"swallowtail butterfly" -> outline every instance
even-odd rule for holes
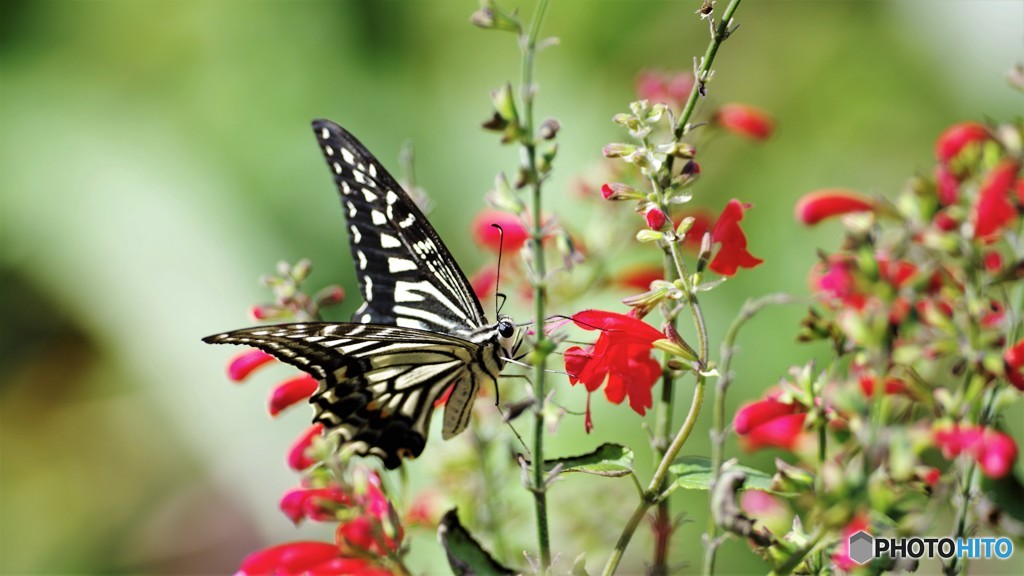
[[[415,458],[423,451],[435,402],[451,387],[444,411],[442,436],[447,439],[465,430],[478,388],[494,385],[507,359],[514,358],[522,342],[522,333],[508,316],[498,315],[496,323],[489,323],[465,276],[431,225],[400,185],[356,138],[332,121],[314,120],[312,127],[336,185],[347,220],[351,251],[364,301],[349,323],[303,323],[256,327],[209,336],[203,342],[218,344],[237,344],[256,347],[308,373],[320,382],[310,400],[315,410],[314,422],[319,422],[341,442],[339,448],[379,456],[387,468],[399,467],[403,458]]]

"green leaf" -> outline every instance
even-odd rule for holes
[[[699,490],[709,490],[713,475],[710,458],[695,456],[687,456],[677,460],[670,468],[671,472],[676,475],[676,481],[669,487],[668,492],[678,489]],[[747,478],[743,489],[755,489],[782,495],[789,495],[771,490],[772,477],[766,473],[743,465],[734,465],[729,469],[740,471],[746,474]]]
[[[1011,535],[1019,538],[1024,535],[1021,531],[1021,527],[1024,523],[1024,501],[1021,497],[1024,492],[1024,485],[1018,477],[1011,473],[999,479],[994,479],[984,476],[980,485],[985,493],[998,508],[1001,513],[999,517],[1000,528]],[[1004,517],[1008,517],[1017,522],[1007,522]]]
[[[510,576],[517,573],[499,563],[486,551],[479,544],[461,524],[457,515],[457,510],[453,508],[444,515],[438,527],[438,536],[445,549],[452,572],[457,576],[469,576],[473,575],[486,576]]]
[[[549,473],[557,466],[561,464],[560,473],[579,472],[609,477],[620,477],[632,473],[633,450],[621,445],[612,443],[605,443],[593,451],[585,454],[547,460],[543,463],[545,471]]]

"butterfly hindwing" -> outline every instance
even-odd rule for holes
[[[466,333],[485,325],[483,311],[466,278],[445,246],[417,206],[395,180],[363,145],[343,128],[328,120],[314,120],[313,129],[336,184],[347,220],[350,244],[360,286],[365,302],[353,316],[353,321],[371,324],[387,324],[451,334]]]
[[[310,400],[315,409],[314,422],[322,422],[329,433],[338,435],[341,443],[357,454],[379,456],[388,468],[398,467],[403,457],[417,457],[424,448],[434,405],[447,389],[454,386],[445,414],[444,437],[451,437],[465,427],[472,400],[482,378],[491,379],[490,374],[474,368],[480,346],[466,340],[426,331],[379,325],[322,323],[304,323],[250,328],[207,337],[204,341],[210,343],[242,344],[258,348],[312,375],[321,384]]]

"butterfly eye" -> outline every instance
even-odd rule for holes
[[[510,322],[500,321],[498,327],[498,331],[499,335],[503,338],[510,338],[514,333],[514,327]]]

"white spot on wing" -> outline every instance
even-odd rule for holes
[[[381,244],[382,248],[397,248],[401,246],[401,242],[396,238],[388,234],[380,234]]]
[[[353,165],[355,162],[354,156],[351,151],[345,148],[341,148],[341,154],[346,163]]]
[[[378,199],[377,195],[372,192],[366,188],[362,188],[362,192],[367,202],[373,202]]]
[[[406,218],[399,223],[400,228],[407,228],[412,225],[415,221],[415,216],[410,213]]]
[[[342,170],[342,168],[340,164],[336,162],[333,162],[333,168],[336,174],[341,174]]]
[[[369,174],[372,178],[376,178],[377,174],[377,171],[375,165],[371,163],[369,166],[368,172]]]
[[[388,260],[389,271],[393,273],[415,270],[417,265],[412,260],[394,257],[390,257]]]
[[[351,193],[351,188],[347,182],[342,180],[341,185],[341,186],[343,193],[347,195]]]
[[[351,225],[350,228],[352,234],[353,242],[357,244],[361,242],[361,234],[359,230],[355,225]]]
[[[324,149],[327,155],[329,156],[333,156],[334,154],[334,149],[330,145],[326,145]]]
[[[365,300],[368,302],[372,301],[373,293],[373,284],[371,276],[367,275],[365,278]]]
[[[369,324],[372,320],[371,315],[367,313],[368,314],[363,314],[361,318],[360,317],[360,322],[361,322],[365,324]]]
[[[346,204],[346,205],[348,209],[348,216],[351,218],[356,216],[357,211],[354,204],[350,201],[349,200]]]
[[[321,133],[322,140],[323,139],[327,139],[331,136],[327,128],[322,128]]]
[[[386,202],[389,204],[393,204],[398,201],[398,196],[393,191],[389,190],[388,189],[386,196]]]
[[[359,262],[359,266],[361,270],[365,270],[367,266],[367,260],[364,253],[361,251],[357,251],[357,255]]]
[[[357,182],[361,184],[365,184],[366,183],[366,179],[364,177],[363,173],[360,171],[354,171],[353,174],[354,178]]]
[[[373,224],[378,225],[382,225],[386,223],[386,218],[384,214],[376,210],[371,210],[371,217]]]

